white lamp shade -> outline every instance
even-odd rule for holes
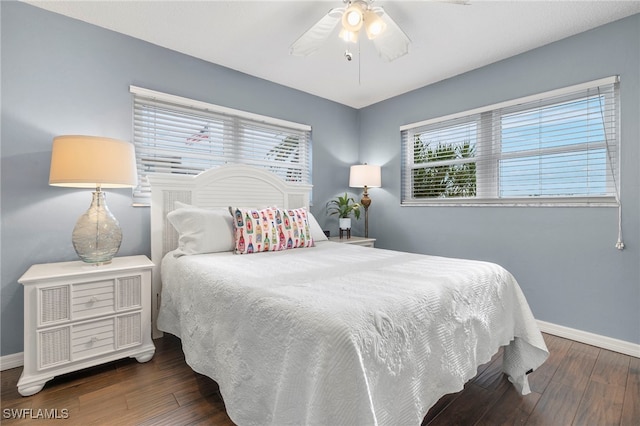
[[[349,186],[352,187],[364,188],[365,186],[370,188],[375,187],[381,187],[381,166],[363,164],[365,165],[353,165],[350,169],[350,175]]]
[[[53,141],[49,184],[53,186],[84,188],[119,188],[134,187],[137,183],[137,174],[134,145],[130,143],[115,139],[91,136],[69,135],[55,137]]]
[[[343,28],[349,31],[354,32],[359,31],[363,24],[363,12],[361,4],[353,4],[346,9],[342,17],[342,22]]]
[[[380,16],[371,10],[366,11],[364,16],[365,28],[367,35],[369,39],[374,39],[382,33],[386,29],[386,25]]]

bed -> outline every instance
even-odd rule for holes
[[[514,277],[501,266],[487,262],[422,255],[323,241],[323,235],[312,215],[300,222],[299,235],[307,247],[238,254],[238,235],[245,214],[255,211],[278,207],[282,214],[301,219],[309,205],[310,185],[289,184],[267,171],[247,166],[226,165],[195,176],[152,176],[152,258],[156,267],[153,280],[154,298],[153,323],[156,336],[165,331],[180,337],[186,361],[193,370],[217,381],[230,418],[239,425],[399,425],[420,424],[428,409],[447,393],[457,392],[475,375],[478,366],[488,361],[504,345],[503,371],[521,394],[530,392],[526,374],[540,366],[549,354],[528,305]],[[216,235],[223,235],[224,244],[212,243],[211,229],[188,234],[180,221],[191,221],[198,215],[219,215]],[[234,217],[223,209],[240,206],[233,210],[244,213]],[[313,244],[302,233],[315,237]],[[247,253],[248,238],[241,248]]]

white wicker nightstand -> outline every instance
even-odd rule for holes
[[[374,248],[376,239],[372,238],[358,237],[353,236],[349,238],[343,237],[344,238],[334,237],[330,237],[329,240],[333,242],[338,242],[348,244],[359,245],[361,246]]]
[[[24,368],[17,385],[19,393],[24,396],[32,395],[40,391],[46,382],[58,375],[126,357],[134,357],[140,362],[150,361],[156,351],[151,338],[151,274],[152,262],[145,256],[115,257],[109,265],[95,266],[80,261],[33,265],[18,281],[24,286]]]

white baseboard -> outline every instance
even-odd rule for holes
[[[539,328],[543,332],[597,347],[635,357],[640,358],[640,344],[636,344],[629,342],[608,337],[587,332],[537,320]]]
[[[24,359],[23,352],[8,355],[0,357],[0,372],[5,370],[23,366]]]
[[[537,320],[538,326],[542,332],[554,335],[605,349],[640,358],[640,345],[587,332],[558,325],[539,320]],[[0,371],[23,366],[23,352],[19,353],[13,354],[0,357]]]

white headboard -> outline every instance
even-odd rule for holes
[[[286,182],[276,175],[264,169],[243,165],[225,165],[201,173],[195,176],[174,174],[148,175],[151,186],[151,254],[154,267],[152,278],[152,314],[153,338],[159,337],[163,334],[157,330],[156,321],[161,290],[160,264],[163,256],[168,252],[176,248],[178,243],[178,235],[166,218],[167,213],[174,210],[174,202],[178,201],[200,207],[207,208],[236,206],[249,207],[277,206],[285,208],[309,207],[309,195],[313,185]]]

